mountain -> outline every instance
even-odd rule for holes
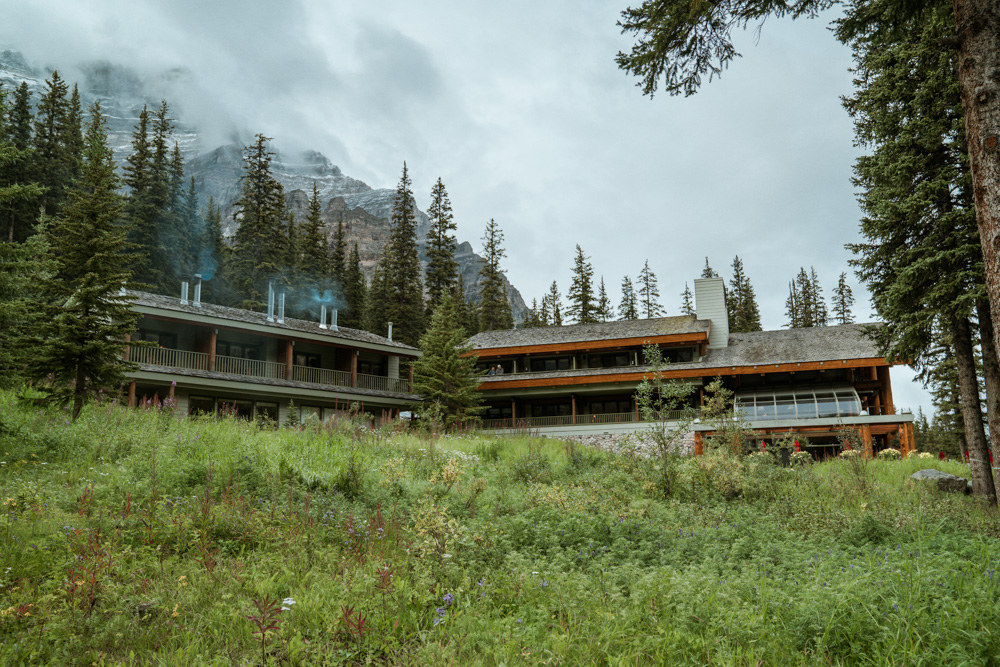
[[[141,76],[131,68],[105,60],[78,64],[70,70],[61,70],[60,75],[71,85],[77,81],[85,108],[98,99],[107,118],[109,139],[118,163],[122,165],[129,152],[133,128],[144,105],[154,111],[166,98],[175,121],[174,137],[186,161],[186,176],[194,177],[201,204],[206,204],[210,195],[222,209],[224,234],[231,237],[237,226],[231,213],[243,171],[242,148],[253,134],[233,127],[224,133],[231,139],[223,143],[207,140],[210,133],[197,126],[185,112],[185,105],[198,106],[196,95],[211,97],[213,91],[201,89],[188,70],[176,68],[151,76]],[[395,191],[391,188],[375,188],[346,174],[318,151],[309,151],[296,155],[276,153],[271,169],[285,189],[287,204],[299,220],[304,219],[306,203],[315,181],[324,204],[323,217],[328,238],[333,238],[339,220],[343,220],[348,244],[358,242],[364,272],[369,279],[389,234],[391,212]],[[32,99],[37,102],[53,69],[30,65],[17,50],[2,50],[0,54],[0,82],[8,93],[24,82],[33,93]],[[456,255],[466,288],[466,298],[479,301],[479,270],[484,262],[468,242],[461,242]],[[518,290],[504,277],[515,321],[523,321],[527,308]],[[428,216],[418,209],[418,241],[422,264],[426,265],[424,247],[429,224]]]

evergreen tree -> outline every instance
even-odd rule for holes
[[[511,329],[515,326],[503,279],[503,271],[500,265],[502,258],[506,256],[503,244],[504,234],[492,217],[484,231],[483,241],[484,245],[483,252],[484,261],[479,272],[480,280],[479,331],[487,331]]]
[[[623,279],[621,288],[622,295],[618,310],[619,319],[624,320],[634,320],[639,318],[638,305],[638,297],[636,293],[635,288],[629,276],[627,274]]]
[[[597,301],[596,316],[599,321],[604,322],[608,322],[614,318],[614,310],[607,293],[604,280],[602,275]]]
[[[798,291],[797,282],[793,280],[789,284],[789,295],[786,300],[785,307],[785,311],[788,321],[784,326],[791,328],[800,328],[802,325],[801,302],[801,296]]]
[[[192,176],[178,200],[176,213],[180,228],[183,232],[182,244],[184,255],[184,261],[181,267],[181,273],[187,275],[204,274],[200,262],[200,252],[206,240],[206,225],[199,213],[198,197],[195,180]]]
[[[683,314],[688,315],[695,316],[696,312],[694,302],[694,298],[687,282],[686,281],[684,290],[682,293],[682,303],[681,310]]]
[[[40,98],[34,122],[34,152],[35,172],[39,183],[46,189],[39,201],[47,216],[57,215],[66,199],[68,189],[71,185],[77,157],[72,155],[66,141],[73,133],[70,127],[70,114],[67,84],[60,77],[58,71],[54,71],[46,83],[46,90]]]
[[[226,305],[231,304],[231,296],[224,268],[229,263],[228,254],[229,249],[225,242],[222,231],[221,210],[214,202],[214,198],[210,196],[203,216],[205,223],[204,231],[200,241],[197,264],[203,279],[203,299],[208,302]]]
[[[0,242],[0,387],[14,386],[23,376],[23,371],[34,355],[30,336],[39,326],[40,311],[39,304],[43,303],[44,296],[37,287],[45,278],[51,263],[47,262],[48,248],[43,234],[36,234],[23,243],[9,242]],[[0,202],[12,193],[8,188],[0,187]]]
[[[394,339],[410,345],[417,345],[425,327],[425,308],[423,300],[422,270],[418,255],[416,209],[406,163],[404,162],[401,178],[396,191],[391,217],[392,228],[384,252],[382,261],[387,300],[385,313],[386,321],[394,322]]]
[[[337,315],[342,326],[359,329],[363,328],[367,297],[367,288],[361,266],[360,257],[357,243],[355,241],[343,272],[343,277],[341,282],[346,304],[346,312]]]
[[[527,311],[525,318],[522,324],[522,328],[536,328],[546,326],[544,320],[542,319],[541,312],[537,299],[536,298],[532,300],[532,305]]]
[[[347,252],[347,244],[343,224],[343,217],[341,214],[334,237],[333,243],[330,249],[330,272],[331,276],[338,280],[343,281],[345,277],[348,259]]]
[[[43,192],[41,185],[30,180],[31,166],[31,151],[27,143],[19,148],[12,131],[13,124],[7,124],[6,96],[0,87],[0,220],[5,221],[7,225],[6,239],[8,243],[24,240],[24,229],[27,221],[23,220],[25,204],[38,198]]]
[[[452,208],[443,181],[439,177],[431,192],[431,203],[427,212],[430,219],[430,225],[427,237],[426,252],[428,260],[427,271],[427,287],[429,298],[428,309],[433,310],[444,295],[451,293],[457,282],[458,264],[454,257],[457,244],[456,238],[452,232],[458,228],[453,219]]]
[[[8,153],[5,165],[0,167],[0,187],[8,187],[16,184],[37,183],[39,188],[36,192],[8,200],[6,204],[0,204],[0,215],[5,224],[5,237],[8,242],[21,242],[33,235],[38,216],[40,198],[42,194],[33,149],[31,98],[32,93],[23,81],[15,91],[7,113],[6,133],[10,145],[17,153]]]
[[[285,200],[282,186],[272,175],[270,166],[273,155],[266,144],[270,139],[258,133],[254,142],[243,150],[244,174],[241,180],[240,195],[234,205],[234,218],[239,225],[233,239],[233,244],[229,254],[230,264],[226,268],[227,277],[233,289],[237,307],[260,310],[264,309],[268,281],[282,270],[287,230],[284,221]]]
[[[328,246],[325,234],[323,233],[324,225],[321,217],[322,211],[317,185],[314,180],[312,194],[308,204],[307,215],[299,242],[299,249],[297,267],[303,279],[310,285],[318,289],[324,285],[326,280],[329,276],[330,265],[328,255]]]
[[[278,249],[278,258],[279,274],[286,273],[286,269],[297,267],[301,265],[302,235],[293,211],[289,210],[284,213],[283,237]]]
[[[829,317],[828,310],[820,281],[819,281],[817,273],[814,267],[811,267],[810,274],[811,290],[810,290],[813,300],[813,309],[815,326],[827,326]]]
[[[556,281],[553,281],[548,292],[543,298],[543,312],[548,313],[551,319],[546,322],[554,326],[562,326],[563,323],[561,311],[561,298]]]
[[[139,316],[131,307],[131,299],[120,291],[131,279],[130,258],[124,229],[120,223],[122,204],[112,151],[108,148],[103,116],[99,104],[95,103],[90,110],[91,120],[86,134],[82,176],[70,191],[68,202],[47,231],[54,271],[42,284],[47,295],[46,316],[40,318],[34,352],[33,374],[44,383],[51,398],[58,401],[72,399],[72,417],[77,418],[85,402],[102,391],[113,391],[125,381],[125,371],[135,366],[123,361],[126,335],[134,332]]]
[[[712,269],[709,263],[708,256],[705,259],[705,267],[704,267],[700,277],[703,278],[708,278],[717,277],[720,275]]]
[[[67,109],[67,116],[62,141],[65,147],[70,183],[74,182],[81,177],[84,147],[83,132],[83,114],[78,86],[74,84]]]
[[[658,301],[659,295],[656,276],[649,267],[648,260],[646,260],[643,268],[640,272],[637,283],[638,287],[639,304],[641,311],[647,319],[661,316],[665,314],[665,310],[660,305]]]
[[[579,244],[577,244],[571,285],[568,291],[567,296],[570,305],[567,309],[567,314],[575,319],[576,323],[588,323],[598,321],[597,312],[597,306],[593,289],[593,268]]]
[[[459,273],[457,286],[454,288],[453,299],[456,308],[458,319],[464,330],[467,336],[472,336],[479,332],[479,322],[480,318],[478,306],[469,300],[466,296],[463,274]]]
[[[846,272],[842,272],[840,276],[832,298],[833,310],[833,317],[837,324],[850,324],[854,323],[855,319],[851,309],[855,300],[851,289],[847,282]]]
[[[940,42],[951,34],[951,4],[929,4],[926,17],[909,25],[899,34],[863,33],[854,40],[856,94],[843,102],[855,122],[856,143],[870,150],[855,163],[855,180],[864,217],[861,226],[864,242],[847,246],[857,255],[852,264],[872,295],[873,306],[885,324],[872,332],[888,359],[904,359],[924,370],[936,329],[948,334],[955,364],[965,433],[972,460],[972,477],[975,493],[995,501],[995,490],[988,462],[970,318],[978,300],[985,294],[976,212],[958,84],[956,53],[940,50]]]
[[[732,267],[733,271],[733,276],[730,283],[727,306],[729,313],[729,332],[746,332],[762,330],[759,311],[753,287],[744,271],[742,262],[739,257],[735,256]]]
[[[364,328],[371,333],[382,336],[387,336],[387,324],[390,320],[388,316],[388,287],[383,262],[379,261],[375,266],[371,281],[367,291],[367,297],[365,303],[364,320]]]
[[[432,317],[430,328],[420,339],[419,345],[424,354],[414,364],[414,392],[420,394],[423,400],[416,408],[424,419],[447,428],[475,417],[481,410],[481,396],[478,389],[480,382],[472,347],[465,342],[466,334],[460,322],[452,294],[448,293],[443,295]]]

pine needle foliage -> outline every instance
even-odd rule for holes
[[[112,151],[108,148],[103,115],[96,102],[90,109],[91,120],[84,141],[84,157],[81,176],[70,191],[66,206],[47,230],[53,272],[42,283],[47,300],[34,343],[33,375],[42,383],[51,400],[59,402],[72,401],[72,416],[75,421],[84,404],[99,393],[115,391],[125,380],[125,372],[136,366],[123,360],[127,336],[135,331],[138,315],[131,307],[132,299],[121,292],[131,279],[132,258],[120,218],[123,207]]]
[[[571,284],[567,294],[569,305],[567,309],[567,315],[575,319],[576,323],[590,323],[598,321],[597,305],[593,287],[593,267],[579,244],[577,244],[574,260],[573,273]]]
[[[694,298],[687,281],[685,284],[685,288],[681,295],[682,299],[681,312],[686,315],[694,316],[696,313]]]
[[[852,307],[855,301],[851,287],[847,282],[847,276],[846,272],[842,272],[839,277],[837,286],[834,291],[832,298],[832,312],[834,320],[838,324],[854,324],[855,318],[852,312]]]
[[[422,270],[418,254],[416,208],[412,192],[412,184],[405,161],[396,192],[391,217],[391,230],[382,259],[386,301],[383,327],[390,321],[394,323],[394,339],[407,344],[416,345],[425,328],[425,307],[423,297]]]
[[[620,303],[618,309],[618,315],[621,320],[635,320],[639,318],[638,305],[638,297],[633,282],[627,274],[623,279],[621,287],[622,294]]]
[[[749,332],[762,330],[760,314],[754,290],[750,281],[744,270],[742,260],[736,255],[732,264],[733,273],[728,294],[729,328],[730,332]]]
[[[473,348],[466,342],[467,335],[460,322],[453,295],[445,293],[432,317],[430,327],[418,342],[423,354],[414,364],[414,391],[422,396],[423,400],[416,408],[421,416],[435,424],[447,428],[459,423],[465,423],[478,415],[481,410],[481,395],[478,390],[480,382],[476,364],[477,358],[470,354]]]
[[[640,311],[646,319],[650,318],[659,317],[665,314],[665,309],[659,304],[658,300],[660,295],[658,289],[657,278],[654,272],[650,269],[648,260],[647,258],[637,280],[637,286]]]
[[[452,207],[443,180],[439,177],[431,191],[431,203],[427,211],[430,221],[430,227],[427,235],[426,252],[428,260],[427,271],[427,290],[429,298],[428,309],[432,312],[445,294],[451,293],[457,284],[458,274],[458,264],[455,258],[457,239],[453,233],[457,228],[452,211]]]
[[[514,325],[513,318],[504,283],[500,263],[506,254],[502,244],[505,235],[492,217],[485,229],[483,237],[483,252],[484,262],[479,271],[481,296],[479,318],[479,330],[483,332],[488,331],[512,329]]]

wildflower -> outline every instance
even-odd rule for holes
[[[186,575],[181,575],[178,580],[182,587],[183,586],[187,586],[188,584],[186,580],[187,579]]]
[[[445,605],[449,605],[454,601],[454,597],[450,592],[443,597],[443,601],[447,604]]]
[[[172,617],[176,617],[179,615],[178,612],[179,603],[177,604],[175,604],[175,605],[172,612]]]
[[[293,598],[289,597],[286,597],[282,602],[283,605],[292,605],[296,604],[296,602]]]

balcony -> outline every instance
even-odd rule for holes
[[[324,386],[353,388],[396,393],[410,393],[410,382],[406,379],[357,373],[357,384],[352,386],[351,373],[337,370],[299,366],[292,366],[291,381]],[[130,360],[140,364],[167,368],[206,371],[210,370],[209,354],[174,349],[147,347],[132,347],[129,353]],[[282,363],[216,355],[214,371],[251,378],[265,378],[279,380],[287,380],[287,366]]]
[[[483,430],[518,428],[539,428],[557,426],[567,426],[576,425],[641,423],[646,421],[634,412],[585,414],[552,416],[538,417],[524,417],[497,419],[483,419],[482,426]],[[675,410],[665,414],[666,421],[677,421],[685,415],[687,411]]]

